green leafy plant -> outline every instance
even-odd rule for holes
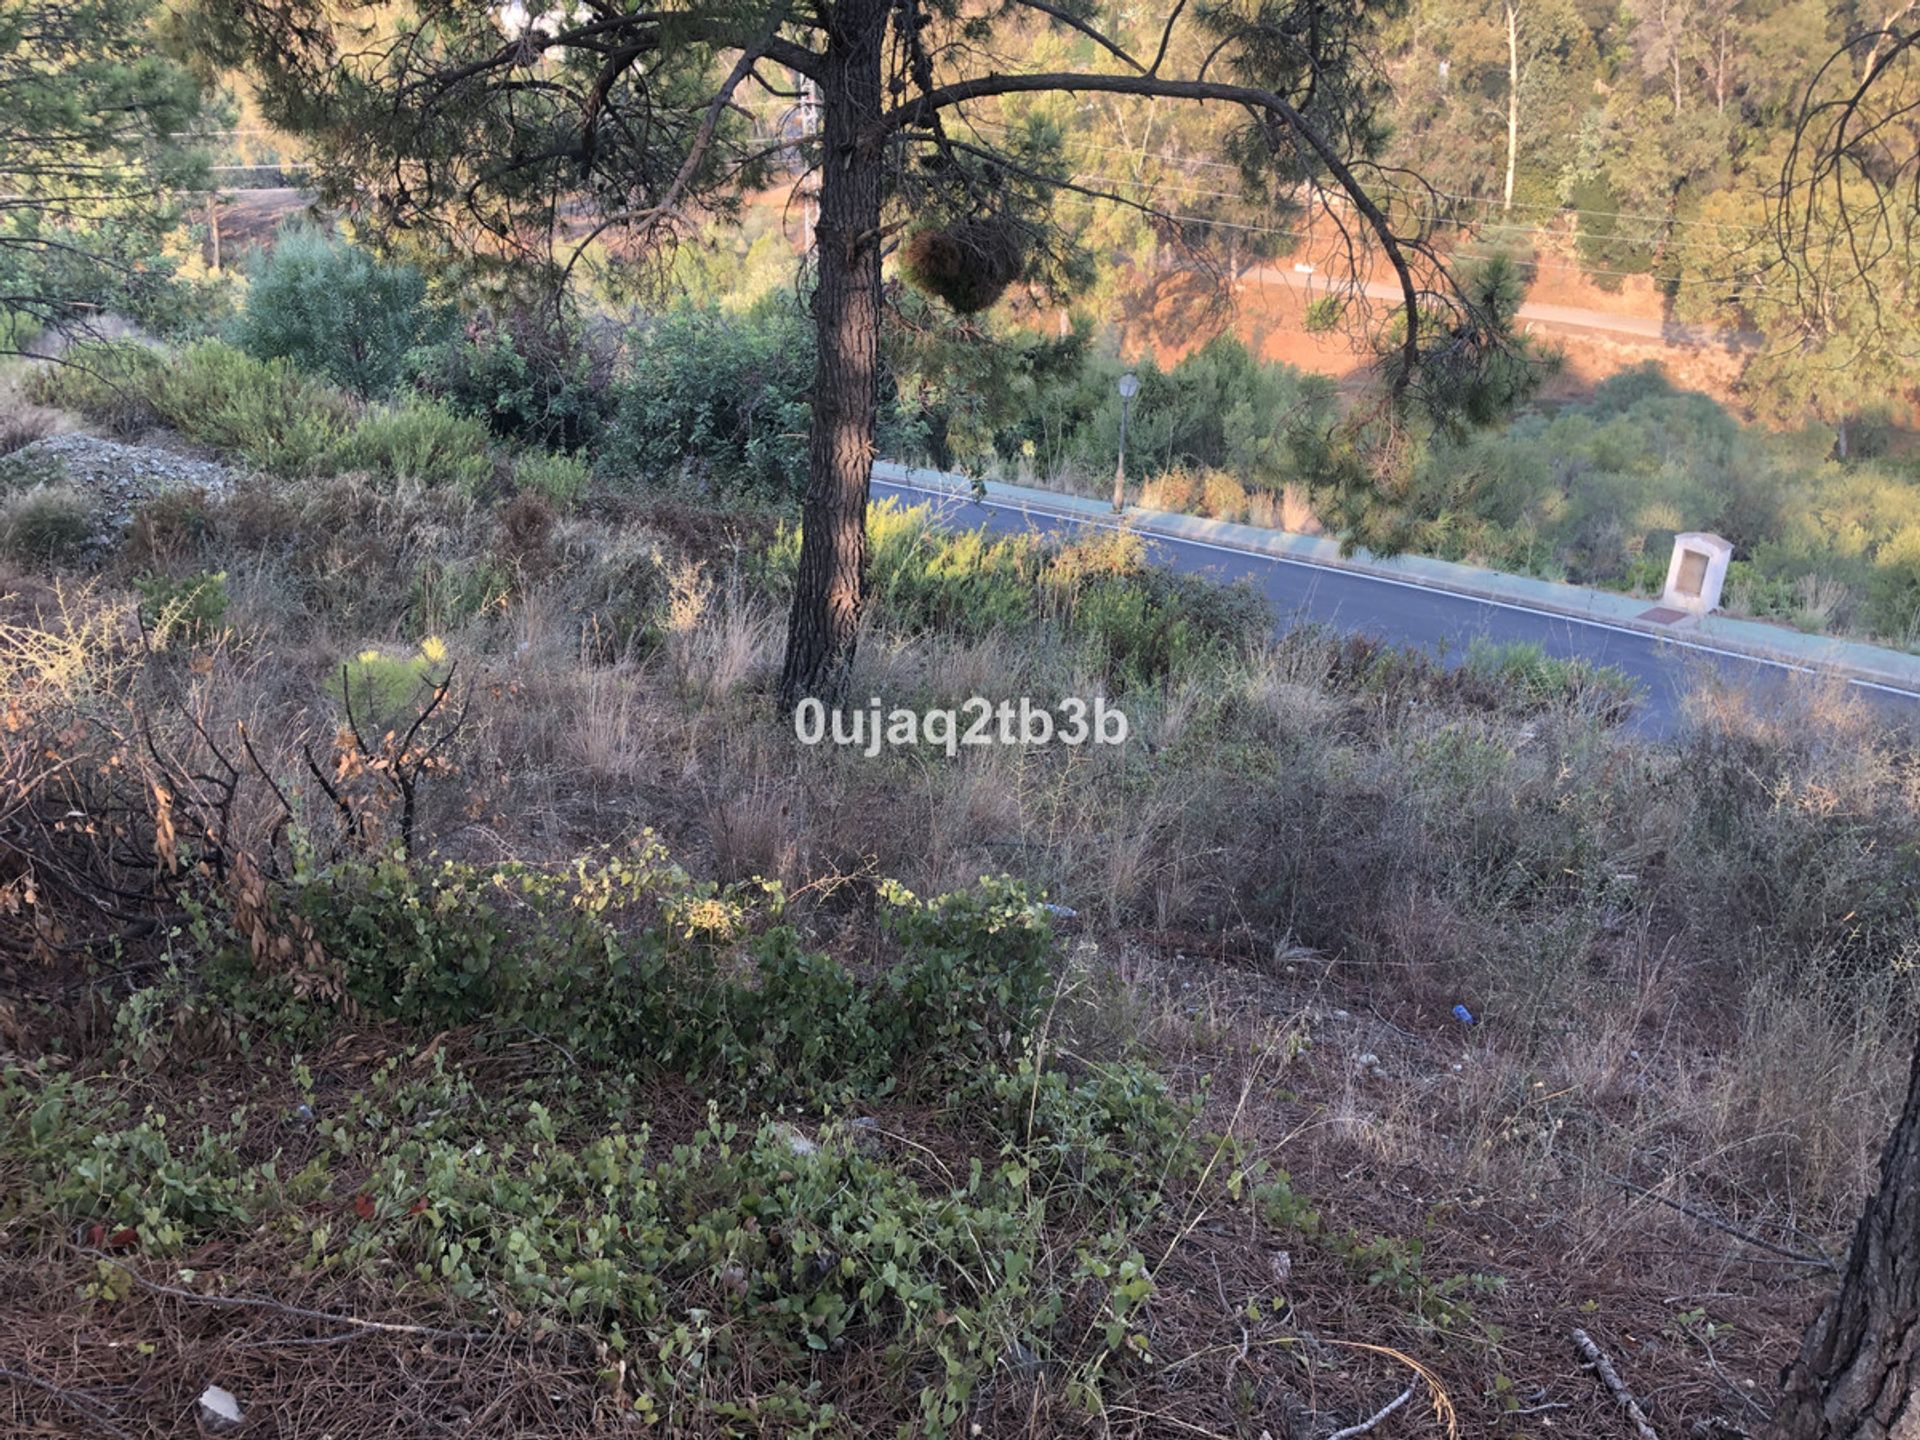
[[[344,709],[351,708],[358,722],[377,731],[391,727],[414,713],[425,696],[448,681],[452,669],[445,644],[437,637],[428,637],[412,653],[397,655],[373,647],[359,652],[345,660],[331,681],[334,696]]]
[[[813,356],[811,331],[796,311],[774,308],[750,317],[733,317],[716,310],[671,312],[648,319],[627,336],[627,361],[613,389],[614,408],[598,451],[598,469],[613,480],[642,485],[676,482],[795,495],[804,472]]]
[[[421,352],[419,387],[461,412],[484,420],[494,434],[526,445],[573,453],[597,441],[612,415],[618,347],[607,327],[591,327],[542,307],[476,316],[463,332]]]
[[[591,469],[585,460],[577,456],[545,451],[528,451],[519,456],[514,463],[514,484],[520,491],[542,496],[557,510],[569,509],[579,498],[591,481]]]
[[[420,397],[411,397],[398,404],[379,408],[364,415],[344,438],[331,458],[339,468],[367,470],[381,479],[474,493],[492,476],[493,464],[486,428],[480,421],[456,413],[442,404]]]
[[[202,572],[179,578],[158,574],[137,578],[134,583],[140,598],[140,619],[155,649],[165,649],[177,639],[190,644],[203,642],[220,632],[229,606],[226,572]]]
[[[218,341],[204,341],[190,346],[151,374],[148,396],[163,419],[189,437],[233,454],[273,474],[294,476],[313,474],[327,467],[352,421],[355,406],[343,393],[299,371],[286,359],[262,361]]]
[[[36,401],[80,412],[119,435],[133,435],[153,426],[161,418],[152,404],[150,390],[165,361],[153,347],[133,341],[83,339],[69,345],[61,361],[31,371],[27,391]]]
[[[410,351],[434,339],[445,320],[427,301],[425,279],[414,267],[384,263],[360,248],[305,221],[283,227],[270,248],[263,250],[250,278],[245,306],[234,331],[239,347],[260,360],[287,360],[305,371],[366,397],[390,394],[406,379]]]

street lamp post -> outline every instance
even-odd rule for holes
[[[1124,510],[1126,436],[1131,401],[1139,391],[1139,380],[1132,371],[1123,374],[1116,383],[1121,400],[1118,455],[1112,507],[1117,514]]]

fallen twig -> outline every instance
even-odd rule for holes
[[[1820,1268],[1838,1274],[1839,1265],[1830,1257],[1796,1251],[1765,1239],[1710,1214],[1622,1178],[1610,1175],[1605,1178],[1624,1189],[1672,1209],[1710,1227],[1793,1262]]]
[[[1639,1440],[1658,1440],[1658,1436],[1636,1398],[1623,1381],[1606,1355],[1583,1329],[1575,1328],[1570,1335],[1586,1362],[1586,1367],[1595,1372],[1625,1412]]]
[[[98,1402],[76,1392],[67,1390],[48,1381],[21,1371],[0,1367],[0,1379],[20,1383],[39,1390],[84,1415],[95,1425],[101,1427],[105,1432],[122,1440],[132,1440],[128,1432],[115,1424],[108,1417],[113,1413]]]
[[[1414,1386],[1410,1385],[1381,1409],[1365,1421],[1333,1433],[1326,1440],[1348,1440],[1371,1432],[1392,1414],[1410,1401],[1414,1393]]]
[[[228,1296],[205,1294],[149,1280],[116,1258],[95,1250],[84,1250],[84,1254],[117,1266],[137,1285],[152,1293],[194,1303],[227,1308],[250,1308],[360,1331],[424,1336],[430,1338],[471,1342],[495,1342],[512,1337],[500,1332],[454,1330],[417,1324],[368,1320],[345,1314],[292,1305],[266,1297]]]

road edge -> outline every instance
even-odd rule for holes
[[[1654,601],[1417,556],[1375,557],[1362,550],[1348,555],[1331,539],[1128,505],[1119,516],[1101,501],[997,481],[976,482],[961,475],[888,461],[875,461],[875,479],[965,501],[986,498],[1005,507],[1183,541],[1325,569],[1345,571],[1408,586],[1644,634],[1683,647],[1716,649],[1810,673],[1831,672],[1862,683],[1920,695],[1920,657],[1865,644],[1781,630],[1760,622],[1716,616],[1681,631],[1638,618]]]

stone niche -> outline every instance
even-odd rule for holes
[[[1717,535],[1701,532],[1688,532],[1676,535],[1661,605],[1695,615],[1704,615],[1718,608],[1732,552],[1732,543]]]

